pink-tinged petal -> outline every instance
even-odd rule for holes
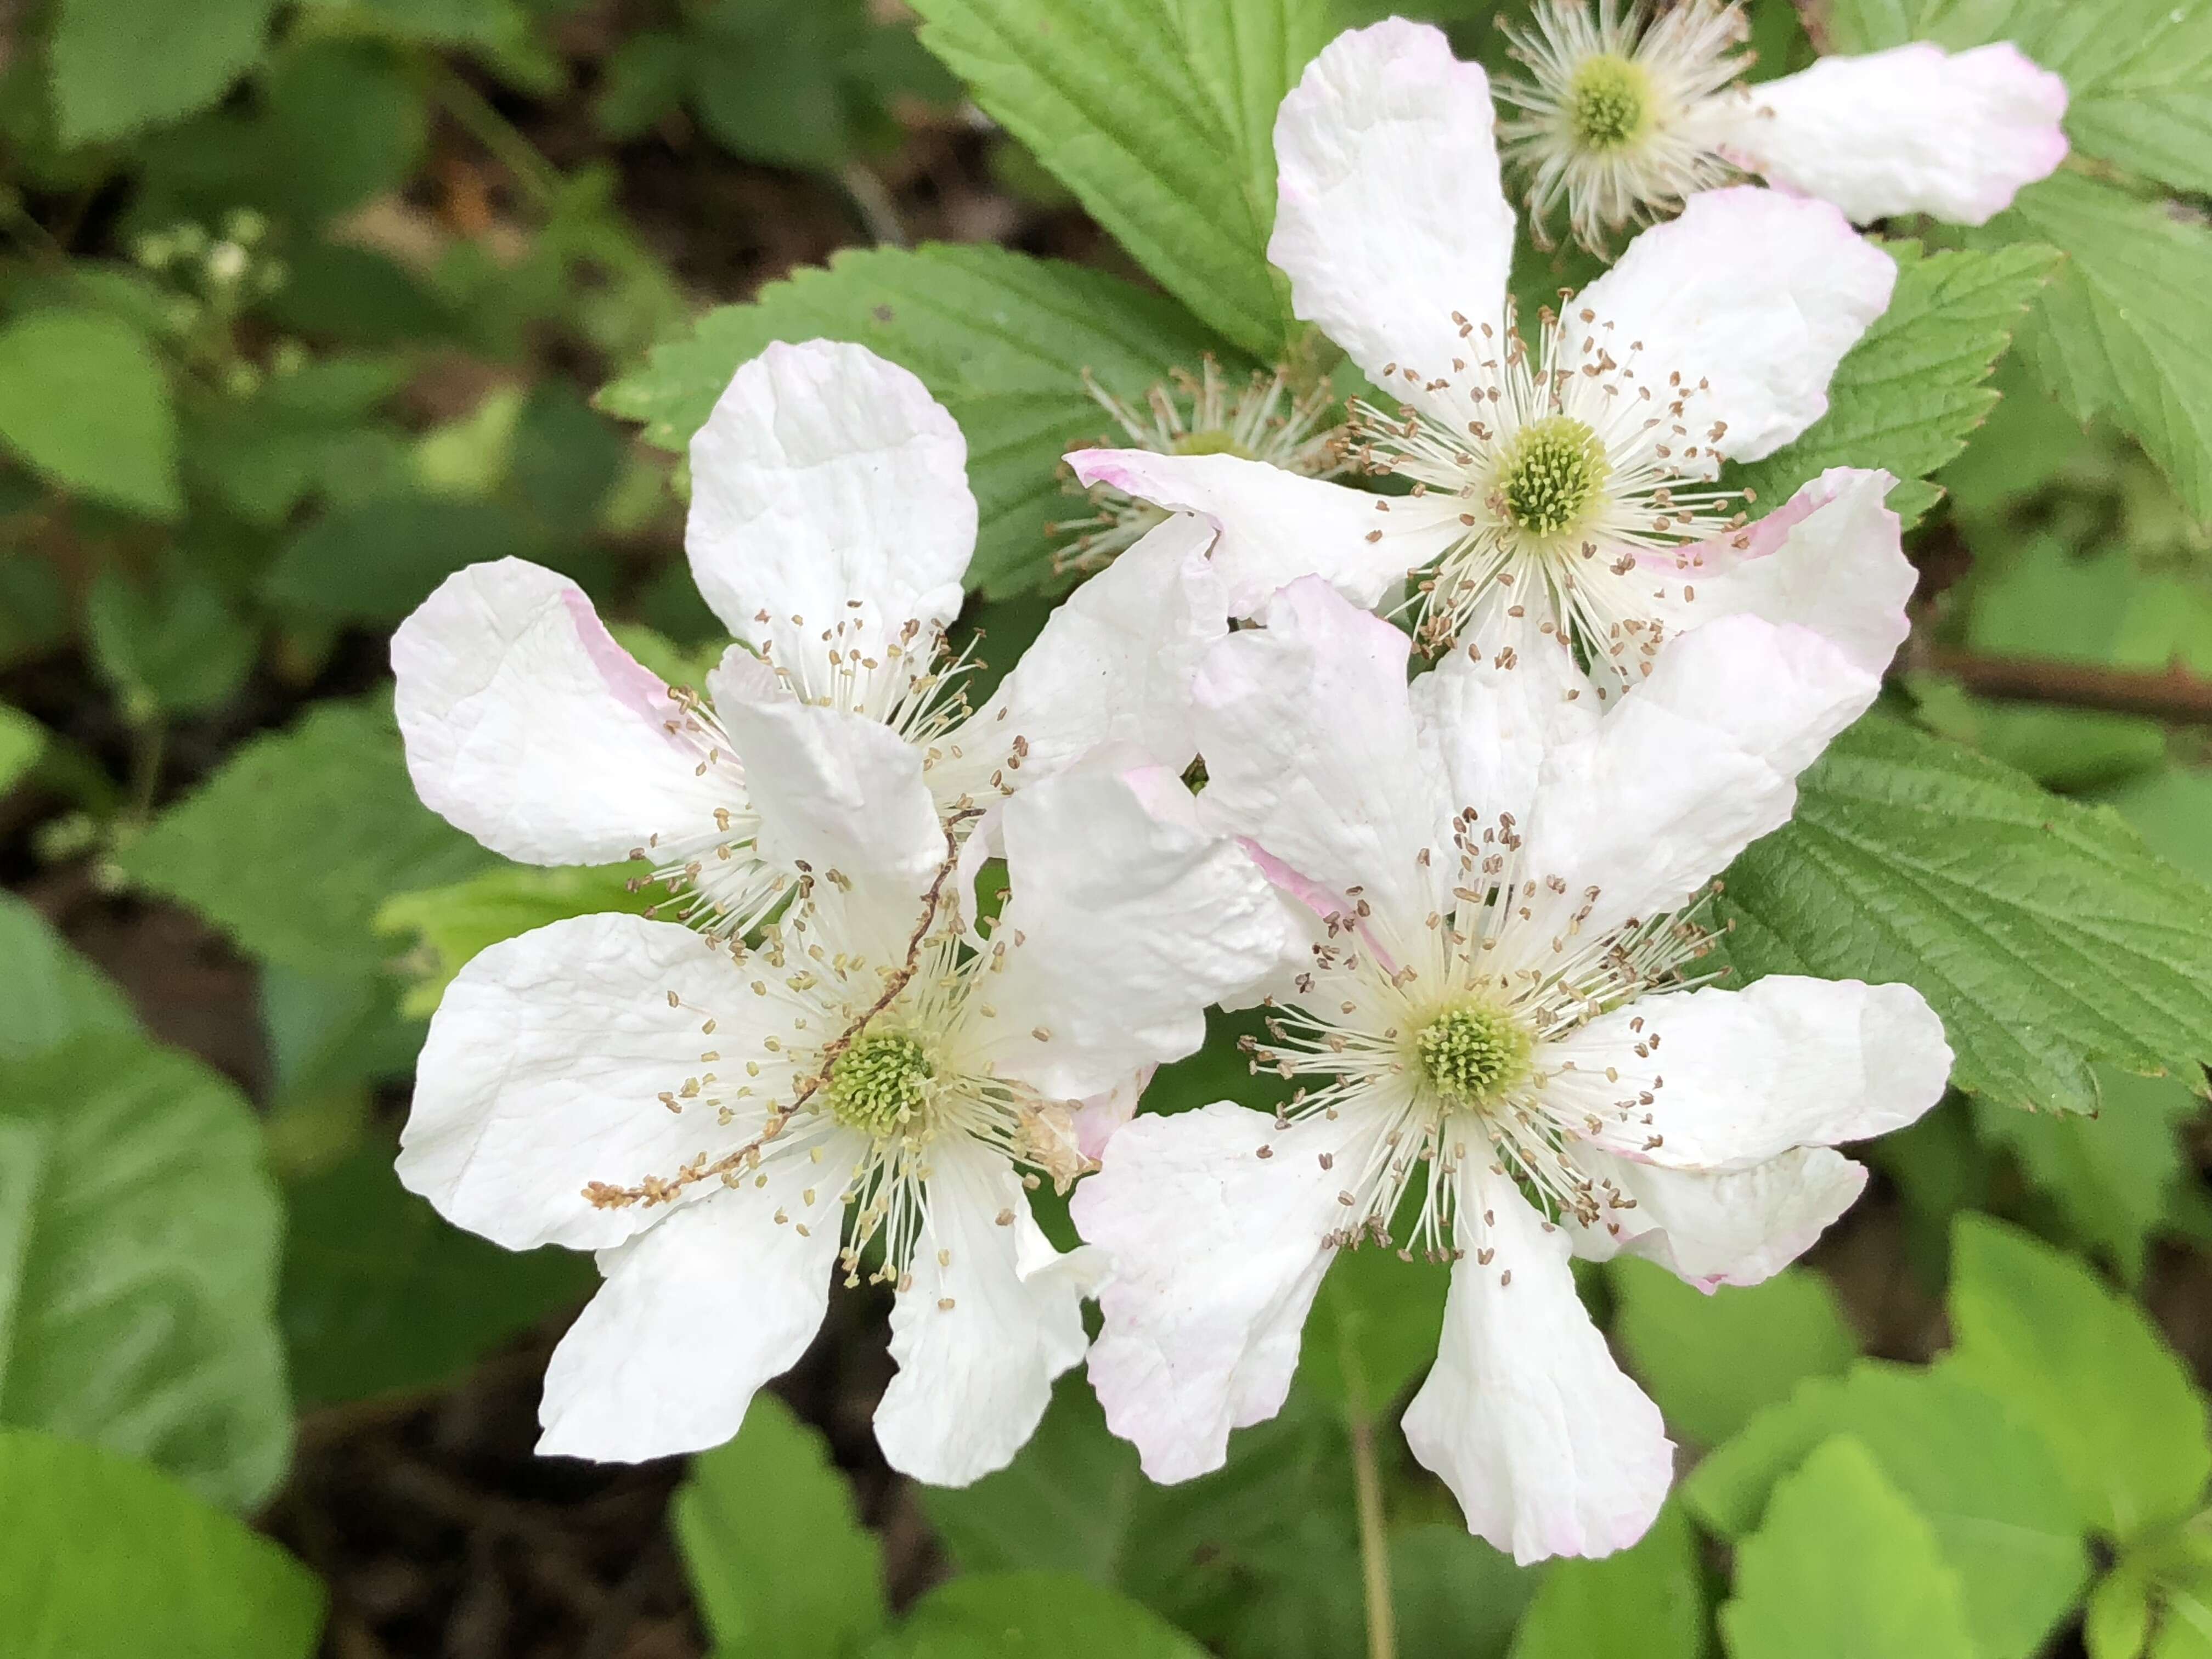
[[[1997,42],[1953,55],[1924,41],[1865,56],[1821,58],[1808,70],[1717,97],[1694,118],[1698,137],[1734,164],[1783,188],[1831,202],[1857,223],[1914,212],[1978,226],[2008,207],[2021,187],[2051,175],[2069,152],[2062,122],[2069,101],[2065,82],[2033,62],[2009,42]]]
[[[720,1126],[714,1103],[702,1097],[677,1112],[663,1103],[700,1073],[702,1019],[719,1016],[723,1046],[744,1052],[753,999],[724,954],[685,927],[609,912],[565,920],[488,947],[471,960],[444,994],[417,1062],[414,1097],[397,1166],[403,1185],[428,1199],[448,1220],[513,1249],[556,1243],[584,1249],[616,1245],[668,1212],[645,1206],[595,1208],[583,1194],[588,1182],[630,1187],[648,1176],[669,1176],[702,1152],[716,1157],[743,1141],[745,1125]]]
[[[1501,189],[1489,83],[1480,66],[1455,61],[1444,34],[1431,27],[1395,19],[1340,35],[1313,60],[1280,106],[1274,130],[1279,201],[1267,257],[1290,276],[1295,314],[1316,324],[1381,386],[1394,366],[1440,376],[1463,354],[1462,319],[1495,325],[1502,317],[1515,234],[1514,217]]]
[[[1714,988],[1644,996],[1593,1020],[1541,1051],[1541,1065],[1574,1068],[1548,1076],[1545,1092],[1553,1107],[1599,1124],[1588,1135],[1593,1145],[1625,1157],[1673,1169],[1741,1171],[1800,1146],[1829,1146],[1875,1137],[1915,1122],[1942,1098],[1954,1060],[1939,1018],[1910,986],[1772,975],[1738,992]]]
[[[1652,669],[1588,734],[1551,750],[1542,760],[1539,793],[1522,824],[1523,866],[1540,885],[1529,900],[1537,922],[1523,937],[1543,948],[1577,916],[1581,934],[1594,939],[1633,918],[1647,918],[1678,908],[1749,843],[1786,822],[1796,803],[1796,779],[1835,735],[1867,709],[1880,690],[1877,677],[1855,665],[1833,644],[1807,629],[1739,615],[1709,623],[1672,642]]]
[[[1146,1066],[1114,1088],[1085,1098],[1076,1109],[1072,1127],[1078,1151],[1094,1164],[1099,1160],[1114,1133],[1133,1120],[1142,1095],[1157,1067]]]
[[[1760,1284],[1796,1259],[1856,1201],[1869,1178],[1865,1167],[1826,1147],[1797,1148],[1744,1170],[1717,1172],[1662,1168],[1584,1148],[1577,1151],[1577,1164],[1632,1201],[1632,1207],[1608,1208],[1595,1228],[1577,1231],[1577,1253],[1590,1259],[1605,1260],[1617,1249],[1649,1259],[1702,1290]]]
[[[964,440],[952,418],[911,373],[853,344],[818,340],[796,345],[776,343],[740,368],[690,446],[693,494],[685,548],[702,595],[731,630],[817,696],[833,690],[830,659],[879,661],[908,619],[933,628],[956,615],[977,527],[977,507],[966,480]]]
[[[735,1437],[757,1389],[797,1363],[821,1324],[841,1232],[842,1202],[834,1181],[812,1186],[819,1170],[802,1155],[764,1162],[767,1187],[714,1188],[711,1196],[667,1215],[653,1230],[599,1258],[605,1282],[558,1346],[546,1370],[539,1453],[629,1462],[705,1449]]]
[[[1419,742],[1405,678],[1410,643],[1401,631],[1350,605],[1317,578],[1307,578],[1282,589],[1267,611],[1266,627],[1233,633],[1206,655],[1194,685],[1198,730],[1209,781],[1200,799],[1200,817],[1223,832],[1243,837],[1307,880],[1336,894],[1363,886],[1384,916],[1426,913],[1419,856],[1436,841],[1448,813],[1442,781]]]
[[[1901,549],[1901,520],[1883,502],[1895,479],[1886,471],[1836,468],[1808,483],[1780,510],[1746,527],[1742,550],[1729,537],[1663,557],[1668,573],[1680,579],[1662,608],[1673,629],[1687,629],[1723,616],[1747,613],[1773,622],[1799,624],[1833,641],[1857,665],[1877,677],[1885,672],[1911,629],[1905,606],[1916,586],[1917,573]]]
[[[1096,1249],[1058,1253],[1033,1221],[1020,1177],[1001,1156],[962,1139],[933,1147],[927,1194],[927,1217],[913,1259],[910,1281],[898,1291],[890,1317],[890,1353],[899,1369],[874,1413],[876,1438],[893,1468],[936,1486],[963,1486],[1007,1465],[1030,1438],[1049,1401],[1052,1382],[1081,1359],[1087,1346],[1080,1302],[1105,1269]]]
[[[1278,588],[1308,575],[1319,575],[1357,606],[1373,607],[1411,570],[1431,562],[1461,533],[1443,496],[1425,503],[1408,497],[1389,498],[1233,456],[1167,456],[1144,450],[1073,451],[1066,458],[1082,483],[1105,483],[1163,508],[1200,514],[1219,531],[1212,556],[1228,614],[1243,617],[1258,613]]]
[[[613,641],[574,582],[541,567],[514,558],[469,567],[448,578],[396,631],[392,646],[396,710],[413,782],[426,805],[495,851],[525,862],[568,866],[621,861],[654,834],[690,835],[713,830],[716,807],[744,808],[744,793],[729,771],[697,772],[705,749],[668,728],[685,717],[664,685]]]
[[[1478,1157],[1464,1160],[1458,1173],[1463,1258],[1454,1266],[1437,1360],[1403,1417],[1403,1431],[1415,1457],[1453,1489],[1471,1530],[1524,1565],[1551,1556],[1602,1556],[1637,1541],[1654,1521],[1673,1480],[1673,1449],[1657,1408],[1620,1369],[1577,1297],[1570,1267],[1568,1235],[1546,1224],[1510,1180]]]
[[[1114,1273],[1098,1292],[1105,1324],[1089,1356],[1089,1374],[1112,1431],[1138,1446],[1145,1474],[1162,1483],[1188,1480],[1222,1466],[1231,1429],[1264,1420],[1279,1410],[1297,1365],[1303,1326],[1335,1249],[1330,1239],[1344,1212],[1336,1197],[1344,1176],[1322,1166],[1319,1154],[1340,1155],[1347,1169],[1388,1126],[1314,1117],[1279,1131],[1269,1115],[1221,1102],[1170,1116],[1139,1115],[1109,1142],[1100,1171],[1078,1185],[1070,1208],[1081,1237],[1108,1253]]]
[[[1572,302],[1613,329],[1614,355],[1628,361],[1648,386],[1690,388],[1684,419],[1702,444],[1717,424],[1726,428],[1710,445],[1720,455],[1743,462],[1762,459],[1807,429],[1827,410],[1827,386],[1843,356],[1887,307],[1897,274],[1894,260],[1858,235],[1830,203],[1752,187],[1735,187],[1694,194],[1679,217],[1646,230],[1632,241],[1615,266]]]
[[[1159,526],[1058,606],[988,705],[933,746],[941,752],[931,769],[931,784],[941,799],[965,793],[981,800],[998,794],[994,773],[1007,786],[1029,786],[1059,774],[1103,744],[1127,744],[1146,761],[1182,771],[1196,754],[1190,715],[1190,681],[1202,652],[1225,634],[1228,612],[1220,580],[1206,556],[1217,533],[1208,520],[1180,514]]]
[[[1013,894],[994,937],[1006,944],[988,1002],[979,1007],[970,1039],[1002,1076],[1027,1081],[1049,1099],[1078,1101],[1115,1087],[1139,1068],[1192,1054],[1204,1041],[1206,1006],[1265,977],[1286,952],[1284,915],[1263,876],[1232,842],[1152,813],[1121,775],[1079,770],[1017,793],[1006,805],[1004,834]]]

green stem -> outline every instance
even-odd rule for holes
[[[1359,1533],[1368,1642],[1368,1659],[1396,1659],[1396,1639],[1385,1504],[1377,1451],[1375,1421],[1367,1400],[1367,1384],[1354,1334],[1339,1322],[1340,1367],[1346,1388],[1346,1414],[1351,1444]]]
[[[557,170],[476,88],[443,60],[432,58],[430,75],[434,92],[447,111],[508,172],[538,206],[547,206],[556,198],[562,182]]]

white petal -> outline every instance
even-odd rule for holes
[[[781,700],[732,703],[717,711],[745,768],[763,859],[787,866],[799,865],[919,896],[949,851],[933,797],[924,780],[921,752],[878,720],[842,710]]]
[[[1601,1248],[1577,1249],[1591,1259],[1606,1259],[1616,1248],[1651,1260],[1700,1289],[1759,1284],[1794,1261],[1856,1200],[1869,1176],[1865,1167],[1826,1147],[1798,1147],[1744,1170],[1718,1172],[1660,1168],[1583,1147],[1576,1157],[1587,1173],[1607,1180],[1633,1200],[1633,1208],[1610,1210],[1594,1232]]]
[[[1295,314],[1316,324],[1382,386],[1391,364],[1441,375],[1465,349],[1455,312],[1479,325],[1501,319],[1516,228],[1501,188],[1488,80],[1480,65],[1456,62],[1443,33],[1431,27],[1393,19],[1339,36],[1312,61],[1281,105],[1275,125],[1279,205],[1267,257],[1290,276]]]
[[[1746,528],[1749,549],[1738,551],[1731,538],[1684,551],[1695,568],[1686,572],[1696,597],[1671,607],[1669,627],[1683,629],[1726,615],[1746,613],[1805,627],[1836,643],[1858,666],[1876,676],[1884,672],[1911,629],[1905,607],[1917,583],[1916,571],[1902,551],[1900,520],[1883,502],[1895,479],[1885,471],[1836,467],[1808,483],[1781,508]]]
[[[1197,752],[1191,728],[1189,683],[1201,653],[1225,634],[1228,612],[1220,582],[1206,556],[1216,533],[1210,523],[1194,515],[1179,515],[1159,526],[1054,610],[1043,629],[985,707],[935,746],[962,750],[961,760],[941,759],[932,767],[932,785],[939,793],[994,793],[988,775],[1006,767],[1016,738],[1024,744],[1006,781],[1028,786],[1060,772],[1102,744],[1131,744],[1149,762],[1181,772]]]
[[[1017,793],[1006,805],[1005,836],[1013,895],[998,927],[1006,947],[971,1039],[1002,1076],[1026,1080],[1049,1098],[1076,1101],[1113,1088],[1140,1067],[1182,1057],[1204,1042],[1204,1007],[1267,975],[1285,951],[1284,914],[1263,875],[1233,842],[1152,813],[1136,788],[1118,776],[1081,770]]]
[[[613,641],[574,581],[520,559],[471,565],[450,577],[396,630],[392,647],[396,710],[415,787],[426,805],[495,851],[527,863],[575,865],[621,861],[652,835],[712,830],[715,807],[745,805],[728,775],[696,774],[704,751],[667,729],[684,716],[662,683]]]
[[[1459,534],[1455,517],[1444,511],[1442,495],[1426,506],[1408,497],[1389,498],[1236,456],[1166,456],[1147,451],[1091,449],[1072,452],[1066,458],[1082,483],[1104,483],[1163,507],[1200,514],[1219,530],[1212,556],[1228,614],[1243,617],[1258,613],[1278,588],[1307,575],[1319,575],[1358,606],[1374,607],[1408,571],[1430,562]]]
[[[1398,629],[1352,606],[1317,579],[1308,578],[1283,589],[1268,609],[1265,628],[1235,632],[1208,653],[1194,684],[1198,728],[1209,781],[1199,800],[1201,818],[1224,832],[1248,838],[1297,874],[1336,893],[1363,884],[1386,915],[1425,913],[1416,860],[1433,840],[1444,812],[1443,784],[1418,738],[1405,678],[1410,642]]]
[[[642,1206],[597,1209],[583,1195],[587,1182],[633,1186],[647,1176],[668,1176],[702,1151],[717,1157],[743,1143],[745,1127],[720,1126],[704,1096],[677,1113],[660,1100],[702,1073],[702,1021],[713,1016],[722,1028],[713,1042],[739,1053],[751,1046],[740,1023],[750,1019],[744,980],[709,942],[684,927],[611,912],[564,920],[488,947],[471,960],[445,992],[417,1062],[415,1094],[397,1165],[403,1185],[430,1200],[446,1218],[514,1249],[553,1243],[592,1249],[619,1243],[667,1212]]]
[[[1692,195],[1680,216],[1643,232],[1632,241],[1613,269],[1583,291],[1574,307],[1589,308],[1636,351],[1636,371],[1648,386],[1666,387],[1676,374],[1690,389],[1710,383],[1689,402],[1686,419],[1700,442],[1715,422],[1727,428],[1712,447],[1727,458],[1749,462],[1767,455],[1811,426],[1827,409],[1826,388],[1839,361],[1887,305],[1897,272],[1893,259],[1856,234],[1838,210],[1827,203],[1753,187],[1734,187]]]
[[[767,1161],[768,1187],[715,1188],[711,1197],[676,1212],[641,1237],[600,1257],[606,1281],[557,1346],[546,1372],[538,1451],[610,1462],[635,1462],[711,1448],[736,1435],[755,1391],[799,1360],[822,1322],[843,1213],[836,1182],[822,1182],[810,1206],[801,1194],[814,1167],[802,1156]]]
[[[817,696],[830,692],[829,653],[878,659],[909,618],[934,628],[956,614],[977,528],[977,508],[965,477],[965,442],[955,422],[913,374],[857,345],[819,340],[796,345],[776,343],[739,368],[690,446],[693,490],[685,545],[702,594],[729,628]]]
[[[899,1368],[873,1419],[878,1443],[892,1468],[933,1486],[963,1486],[1008,1464],[1030,1437],[1049,1401],[1052,1381],[1082,1358],[1087,1342],[1079,1304],[1105,1266],[1096,1250],[1058,1253],[1033,1221],[1021,1180],[1004,1158],[966,1140],[951,1140],[933,1147],[927,1189],[928,1221],[913,1259],[911,1284],[898,1292],[891,1316],[890,1354]]]
[[[1192,1112],[1135,1118],[1108,1143],[1101,1170],[1077,1187],[1070,1208],[1083,1238],[1108,1252],[1114,1275],[1098,1292],[1105,1325],[1089,1357],[1089,1373],[1111,1429],[1139,1447],[1145,1473],[1158,1482],[1185,1480],[1223,1465],[1231,1429],[1264,1420],[1279,1410],[1297,1365],[1303,1326],[1335,1249],[1326,1241],[1346,1212],[1335,1200],[1345,1177],[1319,1166],[1321,1151],[1342,1152],[1347,1170],[1356,1164],[1350,1123],[1313,1118],[1279,1132],[1269,1115],[1221,1101]]]
[[[1796,778],[1834,735],[1871,705],[1880,681],[1809,630],[1740,615],[1705,624],[1669,645],[1648,678],[1633,687],[1589,735],[1551,752],[1543,764],[1541,791],[1523,828],[1524,867],[1539,883],[1557,875],[1566,891],[1540,887],[1534,906],[1561,916],[1589,905],[1581,927],[1587,937],[1676,908],[1753,840],[1785,823],[1796,803]],[[1545,919],[1530,935],[1541,944],[1554,921]]]
[[[1671,1169],[1744,1170],[1797,1146],[1832,1146],[1877,1136],[1914,1122],[1942,1098],[1954,1059],[1937,1018],[1917,992],[1907,986],[1772,975],[1738,992],[1715,988],[1645,996],[1599,1018],[1546,1049],[1545,1064],[1571,1059],[1592,1092],[1611,1101],[1643,1087],[1656,1098],[1632,1124],[1599,1109],[1604,1127],[1589,1136],[1595,1146]],[[1620,1073],[1617,1085],[1604,1078],[1607,1066]]]
[[[1539,794],[1544,760],[1596,729],[1602,706],[1569,651],[1546,640],[1516,653],[1510,665],[1464,647],[1449,653],[1433,671],[1412,681],[1410,695],[1422,744],[1447,781],[1448,799],[1456,807],[1474,807],[1485,823],[1496,823],[1507,813],[1525,826]]]
[[[1620,1370],[1576,1295],[1565,1233],[1547,1228],[1510,1181],[1472,1158],[1460,1169],[1463,1257],[1453,1268],[1441,1347],[1434,1368],[1403,1416],[1403,1431],[1416,1458],[1450,1486],[1473,1532],[1524,1565],[1554,1555],[1601,1556],[1635,1542],[1653,1522],[1672,1480],[1672,1448],[1657,1408]]]
[[[1954,55],[1923,41],[1862,57],[1823,57],[1806,70],[1723,94],[1694,116],[1696,135],[1733,163],[1784,189],[1830,201],[1857,223],[1912,212],[1978,226],[2009,205],[2018,190],[2053,173],[2069,150],[2061,123],[2069,100],[2064,81],[2037,65],[2010,43],[2000,41]]]

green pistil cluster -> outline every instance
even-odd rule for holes
[[[1208,428],[1187,432],[1173,440],[1173,451],[1176,455],[1194,456],[1224,454],[1248,460],[1257,459],[1229,432],[1219,428]]]
[[[1611,471],[1603,447],[1589,426],[1571,416],[1559,414],[1529,423],[1515,437],[1498,474],[1498,487],[1506,514],[1516,527],[1538,540],[1559,537],[1583,522],[1596,503]]]
[[[1647,71],[1632,61],[1613,53],[1591,57],[1576,69],[1568,89],[1566,113],[1575,143],[1584,150],[1603,153],[1628,148],[1646,137],[1652,124],[1654,102],[1652,84]]]
[[[1416,1036],[1416,1048],[1425,1073],[1437,1092],[1454,1106],[1474,1107],[1484,1104],[1527,1076],[1530,1056],[1530,1039],[1519,1024],[1498,1010],[1472,1003],[1449,1008],[1431,1020]]]
[[[863,1034],[833,1065],[826,1092],[830,1109],[839,1121],[882,1140],[907,1132],[925,1110],[935,1073],[926,1050],[915,1038],[901,1034]]]

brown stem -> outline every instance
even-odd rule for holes
[[[1929,651],[1923,665],[1958,680],[1968,690],[1996,700],[2030,702],[2148,717],[2172,723],[2212,725],[2212,680],[2192,675],[2177,663],[2161,670],[2130,669],[2039,659],[1989,655],[1940,646]]]

